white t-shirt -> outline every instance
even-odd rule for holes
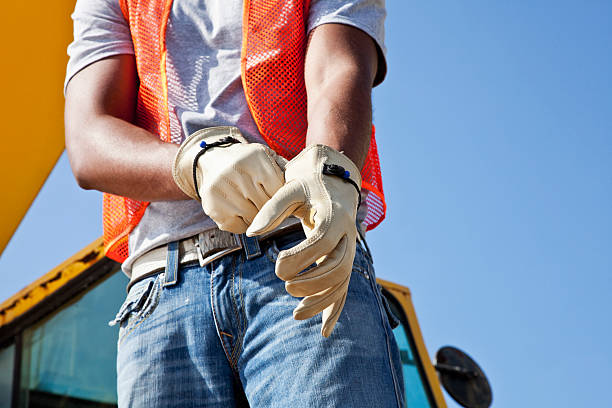
[[[172,140],[182,141],[186,136],[203,127],[229,125],[238,127],[249,141],[266,144],[257,129],[246,102],[240,75],[240,64],[242,33],[242,0],[174,0],[166,32],[168,93]],[[101,59],[118,54],[134,54],[129,25],[122,14],[118,0],[78,0],[72,17],[74,21],[74,40],[68,47],[69,58],[65,84],[81,69]],[[188,237],[216,226],[204,213],[199,202],[192,200],[151,202],[142,219],[129,238],[129,257],[121,267],[129,277],[133,261],[147,251],[172,241]],[[372,36],[384,56],[384,20],[386,14],[384,0],[312,0],[309,12],[308,31],[327,23],[339,23],[354,26]],[[379,62],[379,79],[384,75],[385,60]]]

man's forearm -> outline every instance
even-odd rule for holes
[[[80,186],[87,189],[93,189],[136,199],[150,201],[181,199],[187,198],[173,181],[171,170],[174,156],[178,149],[177,145],[163,142],[155,135],[130,123],[133,116],[136,93],[136,81],[134,60],[132,55],[120,55],[99,61],[85,68],[72,78],[66,92],[65,120],[66,146],[73,172]]]
[[[371,132],[372,120],[371,89],[377,66],[377,56],[375,44],[369,36],[356,28],[337,24],[328,24],[319,27],[312,33],[306,57],[305,74],[308,99],[308,128],[306,144],[324,144],[343,152],[360,168],[363,166],[368,150]]]
[[[163,142],[156,136],[121,119],[106,115],[92,119],[86,129],[80,129],[82,142],[77,146],[73,145],[68,148],[72,169],[81,188],[96,190],[146,201],[174,200],[187,198],[176,185],[172,177],[172,163],[179,145]]]
[[[370,94],[352,86],[352,81],[338,78],[337,84],[322,88],[319,97],[309,102],[314,105],[309,114],[309,124],[306,141],[307,145],[314,144],[324,144],[344,153],[361,169],[364,163],[369,145],[372,125],[371,119],[372,113]]]

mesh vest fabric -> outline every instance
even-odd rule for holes
[[[173,0],[158,1],[140,0],[133,1],[121,0],[119,2],[124,16],[129,23],[135,54],[139,83],[135,120],[135,124],[157,135],[166,142],[180,142],[180,140],[171,140],[167,96],[165,31]],[[128,244],[129,234],[140,221],[149,203],[109,194],[103,194],[103,233],[106,256],[122,263],[128,256],[129,248]]]
[[[245,0],[243,12],[242,55],[242,81],[249,108],[263,138],[276,152],[289,159],[296,155],[304,148],[307,128],[306,93],[304,81],[304,63],[309,0]],[[135,124],[157,135],[165,142],[180,143],[181,132],[174,130],[168,114],[175,108],[168,103],[168,80],[166,74],[166,52],[165,33],[173,0],[118,0],[122,11],[129,24],[134,48],[139,82]],[[147,207],[148,203],[105,193],[103,205],[104,240],[107,257],[122,262],[128,257],[128,235],[140,221]],[[375,227],[384,219],[385,207],[377,150],[373,131],[366,163],[362,171],[363,187],[374,194],[367,194],[368,213],[365,220],[368,229]]]
[[[250,110],[261,135],[271,148],[289,160],[305,148],[307,125],[307,98],[304,80],[304,70],[309,0],[262,1],[258,0],[245,0],[243,17],[242,76],[243,85]],[[367,157],[362,172],[362,187],[370,192],[367,196],[368,213],[364,221],[368,230],[372,229],[384,219],[386,208],[383,192],[378,152],[373,128]]]

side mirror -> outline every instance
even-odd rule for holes
[[[460,405],[467,408],[489,408],[492,402],[492,393],[490,384],[484,373],[478,365],[472,358],[462,351],[454,347],[446,346],[439,349],[436,354],[434,365],[437,371],[441,383],[450,396]]]

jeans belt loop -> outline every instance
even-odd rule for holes
[[[179,241],[172,241],[167,246],[167,263],[165,277],[163,285],[165,287],[171,286],[176,284],[178,279],[179,257],[180,259],[179,248]]]
[[[249,237],[244,233],[235,235],[239,244],[243,249],[247,260],[251,260],[258,257],[262,255],[262,252],[260,246],[258,237]]]

